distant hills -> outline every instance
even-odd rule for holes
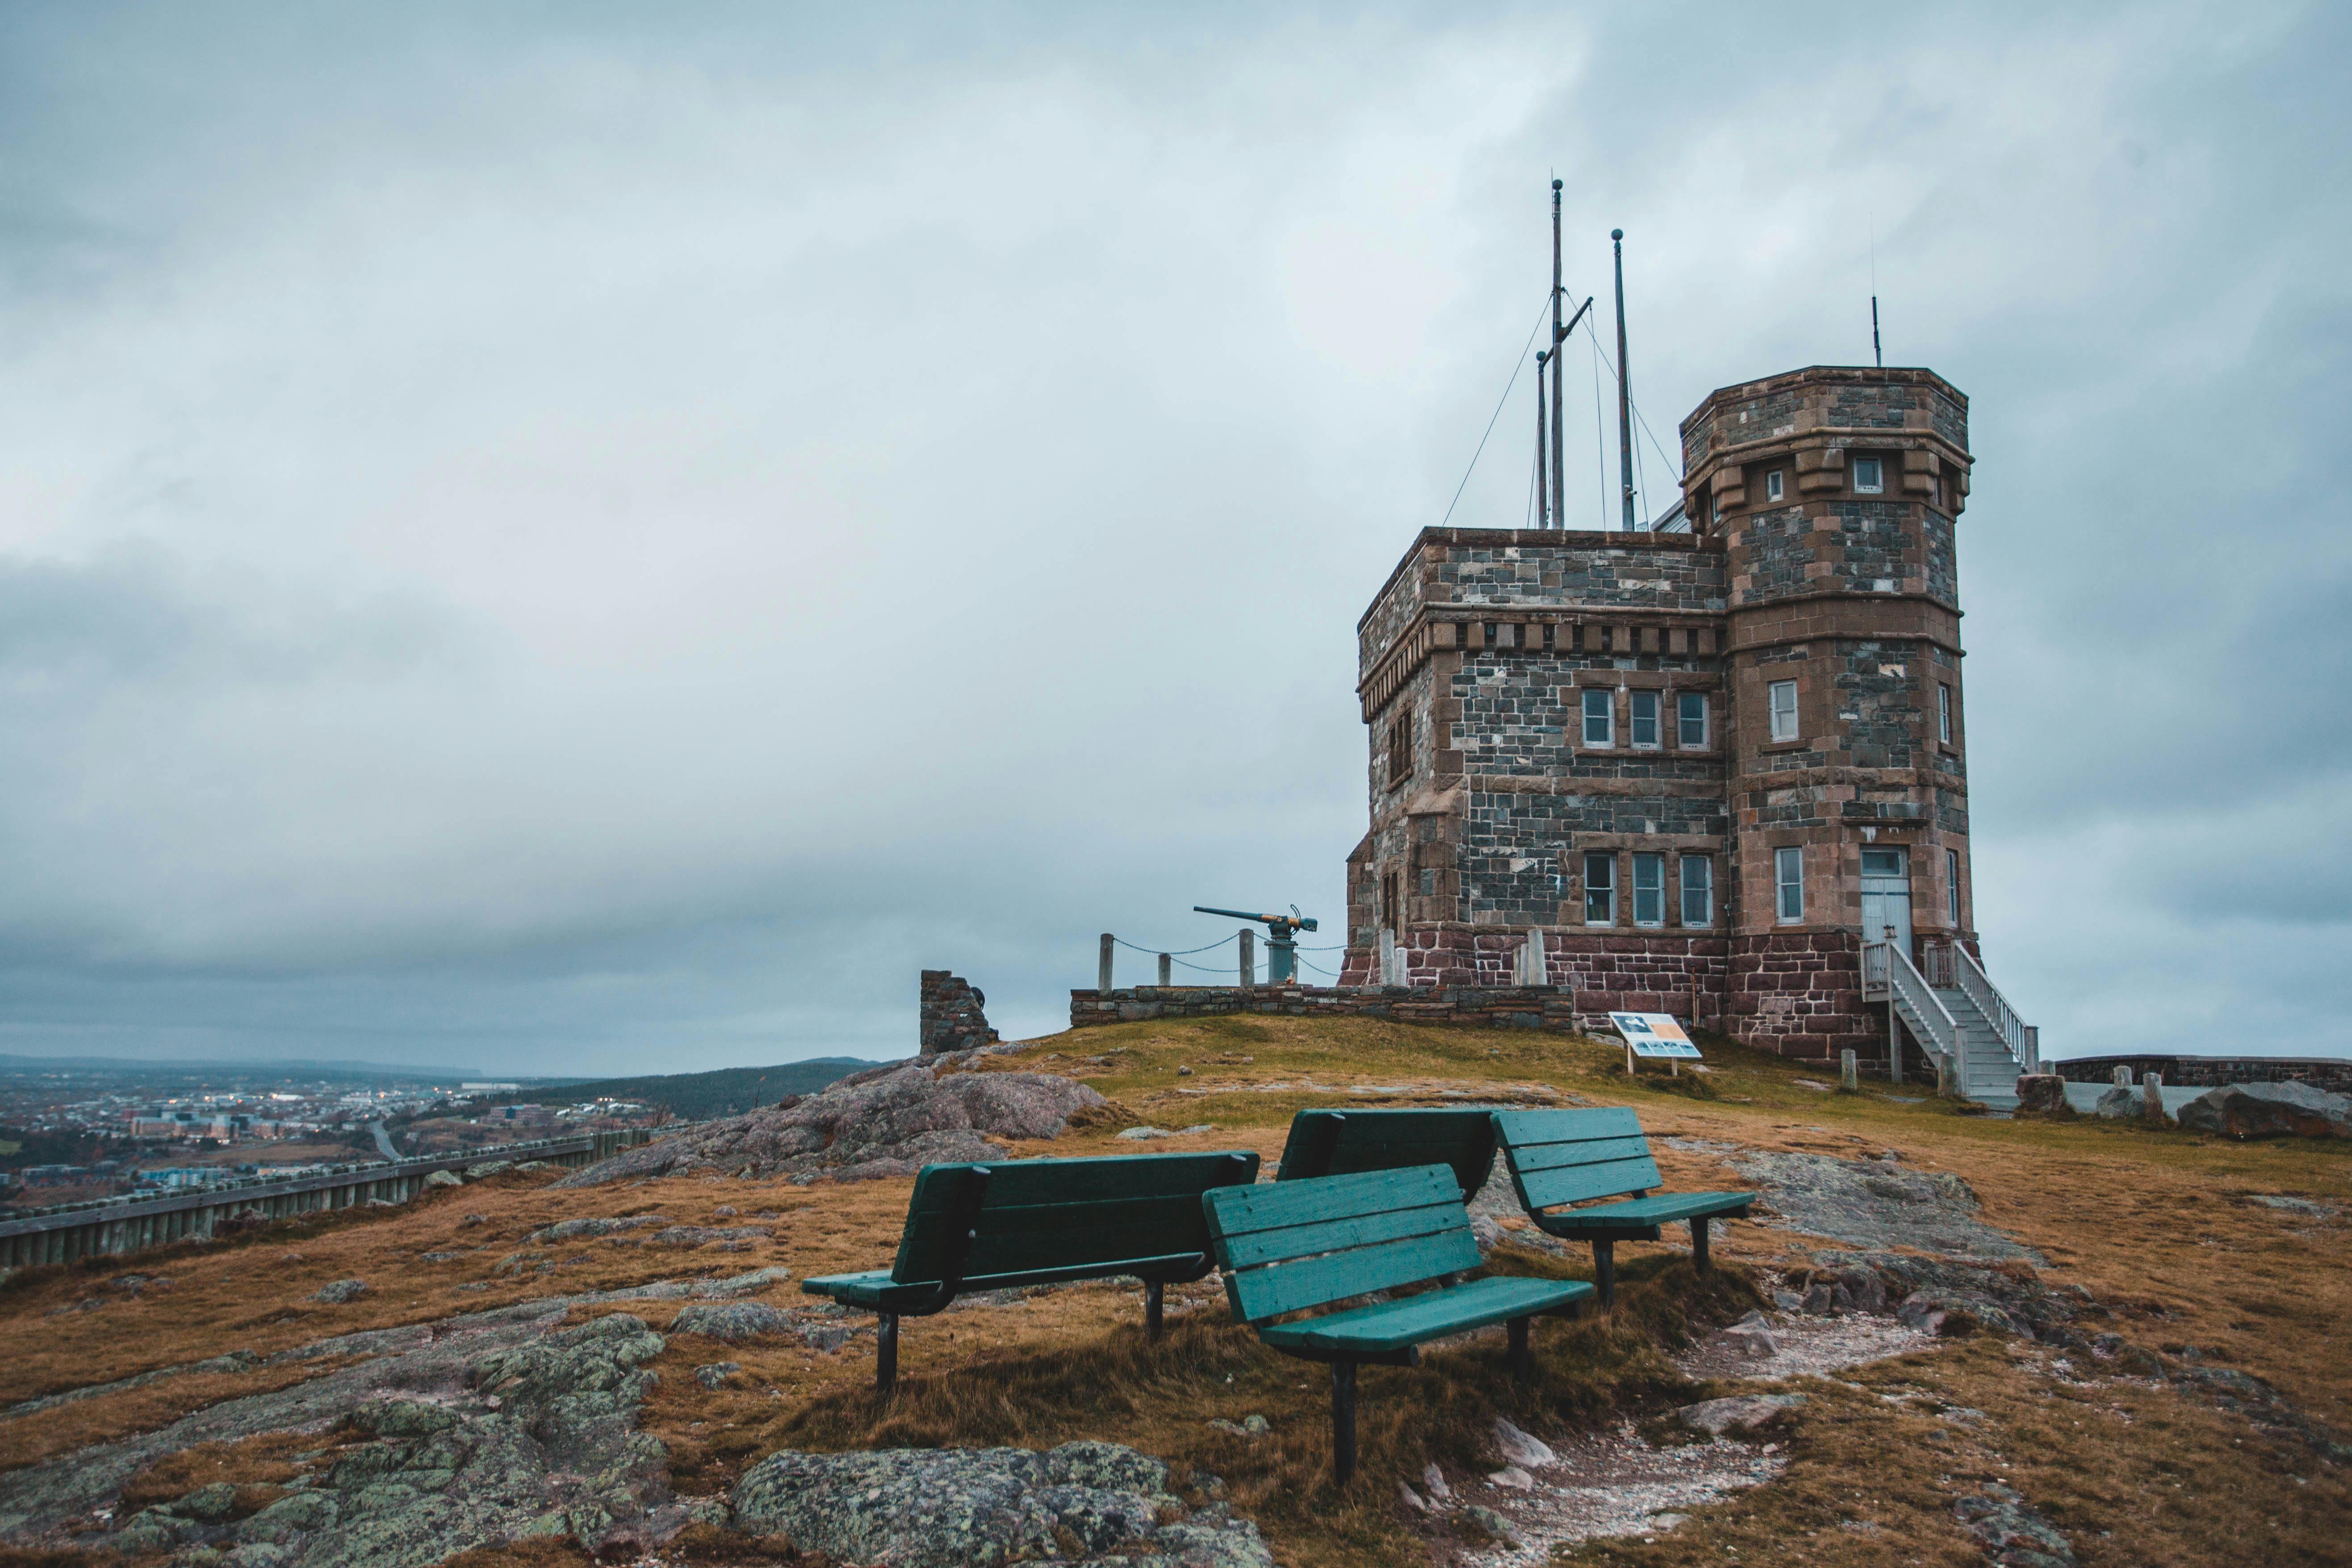
[[[100,1056],[33,1056],[0,1054],[0,1077],[155,1078],[206,1083],[234,1077],[269,1077],[373,1083],[453,1083],[487,1077],[476,1068],[438,1066],[412,1067],[373,1062],[310,1058],[216,1058],[152,1059]]]
[[[681,1119],[697,1120],[743,1113],[761,1105],[772,1104],[786,1095],[812,1093],[848,1074],[881,1064],[859,1058],[826,1058],[772,1066],[727,1068],[703,1072],[578,1081],[497,1096],[496,1103],[543,1100],[565,1104],[605,1098],[639,1101],[666,1109]]]

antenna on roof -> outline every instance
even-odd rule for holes
[[[1546,450],[1546,395],[1544,384],[1544,367],[1552,356],[1547,350],[1537,352],[1537,375],[1535,379],[1538,398],[1537,410],[1536,488],[1538,502],[1536,526],[1538,530],[1550,528],[1550,510],[1553,501],[1547,489]]]
[[[1553,271],[1551,291],[1553,338],[1551,348],[1552,389],[1551,410],[1551,457],[1550,489],[1555,513],[1548,526],[1564,528],[1563,485],[1564,481],[1563,451],[1564,443],[1562,369],[1559,351],[1567,332],[1561,322],[1562,302],[1561,193],[1563,182],[1556,177],[1552,181]]]
[[[1877,297],[1875,293],[1875,246],[1874,214],[1871,220],[1870,234],[1870,270],[1872,292],[1871,300],[1874,366],[1883,369],[1883,353],[1881,349]]]
[[[1622,229],[1612,229],[1612,236],[1614,253],[1618,348],[1616,374],[1620,384],[1621,466],[1622,505],[1622,530],[1630,532],[1635,530],[1635,493],[1630,418],[1630,370],[1627,356],[1622,251]]]

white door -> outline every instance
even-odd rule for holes
[[[1912,933],[1906,853],[1903,850],[1866,848],[1862,851],[1861,891],[1863,939],[1865,942],[1886,940],[1890,926],[1899,951],[1910,956]]]

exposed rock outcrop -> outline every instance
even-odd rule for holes
[[[814,1095],[792,1097],[774,1107],[705,1124],[620,1154],[567,1176],[556,1185],[574,1188],[625,1179],[701,1173],[814,1179],[821,1174],[845,1181],[909,1174],[925,1163],[982,1161],[1003,1157],[986,1135],[1014,1139],[1057,1138],[1074,1112],[1106,1104],[1101,1095],[1075,1080],[1050,1074],[957,1071],[961,1058],[936,1061],[899,1064],[854,1074]]]
[[[778,1452],[746,1473],[733,1492],[733,1521],[749,1534],[786,1536],[797,1546],[846,1563],[891,1564],[893,1568],[981,1568],[1029,1560],[1121,1568],[1272,1568],[1273,1560],[1253,1523],[1233,1517],[1216,1503],[1193,1512],[1169,1491],[1166,1465],[1118,1444],[1080,1440],[1043,1453],[1019,1448],[899,1450],[834,1454]]]
[[[2042,1262],[2037,1254],[1980,1222],[1979,1199],[1966,1181],[1953,1173],[1910,1173],[1876,1160],[1851,1161],[1802,1153],[1750,1150],[1732,1161],[1735,1170],[1766,1185],[1776,1221],[1808,1234],[1869,1247],[1911,1247],[1953,1258]]]
[[[2233,1084],[2210,1090],[2180,1107],[2177,1117],[2181,1127],[2240,1139],[2282,1135],[2352,1138],[2352,1097],[2321,1090],[2297,1081]]]
[[[0,1536],[128,1553],[171,1551],[192,1562],[206,1548],[233,1563],[282,1568],[423,1568],[465,1549],[539,1535],[571,1535],[589,1549],[666,1540],[687,1521],[687,1510],[669,1501],[662,1444],[635,1426],[654,1375],[643,1369],[666,1345],[639,1318],[616,1313],[574,1328],[554,1328],[562,1313],[522,1316],[511,1310],[404,1333],[425,1342],[289,1388],[217,1404],[154,1432],[0,1475]],[[231,1442],[278,1431],[316,1431],[320,1443],[315,1471],[242,1518],[236,1489],[215,1482],[91,1531],[86,1526],[129,1479],[160,1457],[205,1442]]]
[[[1963,1497],[1955,1504],[1955,1515],[1965,1530],[1986,1547],[1991,1563],[2001,1568],[2074,1568],[2076,1559],[2070,1542],[2016,1490],[1995,1482],[1979,1494]]]

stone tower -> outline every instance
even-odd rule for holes
[[[1934,940],[1961,940],[1973,949],[1955,527],[1969,486],[1966,397],[1928,370],[1816,367],[1716,391],[1683,424],[1685,507],[1725,548],[1727,584],[1723,672],[1732,744],[1729,809],[1736,883],[1730,951],[1730,1031],[1755,1043],[1809,1056],[1825,1052],[1873,1021],[1861,1016],[1855,953],[1861,939],[1894,928],[1911,952]]]
[[[1360,624],[1360,706],[1368,729],[1371,829],[1349,858],[1349,984],[1496,985],[1534,977],[1571,993],[1581,1023],[1617,1010],[1671,1012],[1784,1054],[1827,1060],[1845,1047],[1883,1061],[1889,1025],[1863,997],[1861,944],[1889,931],[1932,969],[1931,945],[1972,939],[1953,528],[1969,484],[1965,397],[1926,370],[1817,367],[1717,391],[1684,423],[1684,499],[1649,532],[1426,529],[1405,554]]]

